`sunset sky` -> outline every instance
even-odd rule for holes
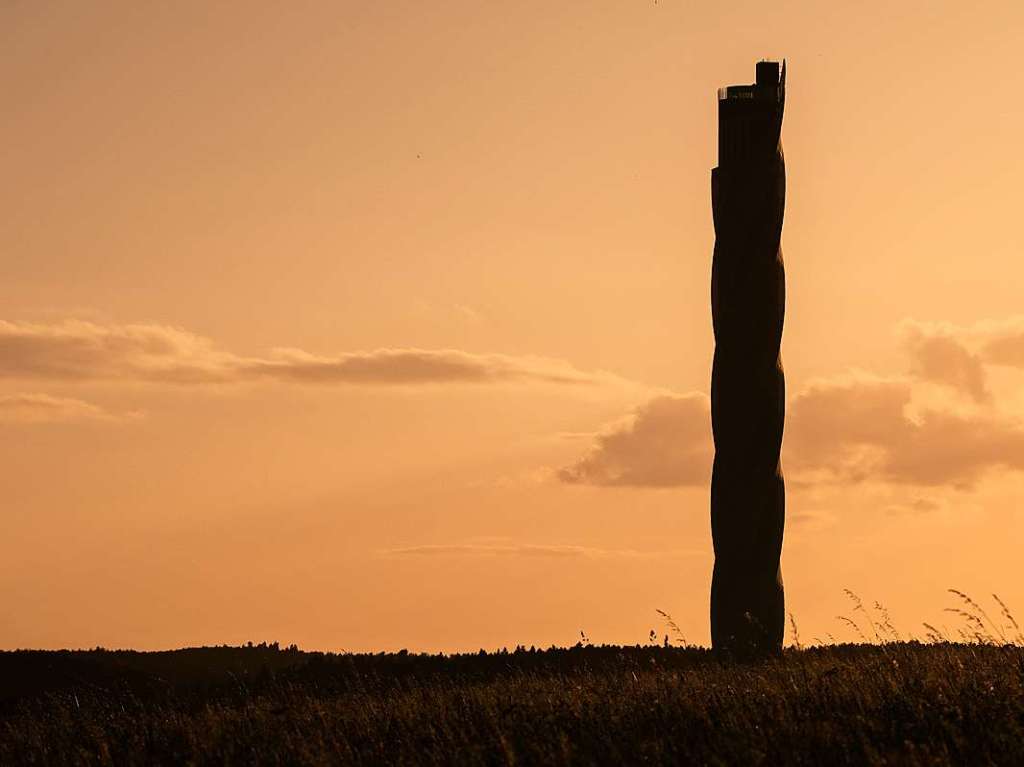
[[[788,59],[784,147],[789,185],[783,242],[789,286],[783,356],[789,396],[783,459],[789,496],[783,562],[787,601],[804,641],[858,638],[835,615],[855,616],[843,588],[885,605],[901,631],[923,636],[922,621],[958,629],[947,587],[987,600],[993,591],[1024,615],[1020,543],[1024,534],[1024,231],[1021,227],[1024,7],[1018,2],[532,2],[6,2],[0,5],[0,168],[0,499],[0,647],[164,647],[268,640],[321,650],[456,650],[592,642],[641,643],[667,610],[691,642],[708,643],[709,534],[711,169],[716,163],[716,88],[751,81],[758,58]]]

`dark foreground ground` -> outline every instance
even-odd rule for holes
[[[875,764],[1024,764],[1024,648],[912,643],[787,651],[780,659],[752,664],[727,663],[703,650],[654,647],[583,647],[482,655],[325,655],[266,647],[206,648],[157,653],[101,652],[0,652],[0,764],[595,764],[759,764],[846,765]]]

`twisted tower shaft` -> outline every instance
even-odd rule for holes
[[[780,459],[785,410],[784,378],[780,354],[785,302],[785,277],[780,243],[785,199],[785,165],[780,141],[785,93],[785,64],[759,62],[755,85],[724,88],[719,93],[719,166],[712,171],[712,200],[715,235],[711,292],[715,350],[710,390],[715,454],[711,490],[711,521],[715,558],[711,592],[711,630],[713,647],[741,653],[771,652],[781,648],[784,628],[784,598],[780,563],[785,513],[785,491]]]

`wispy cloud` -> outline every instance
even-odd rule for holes
[[[34,423],[46,423],[76,421],[120,421],[138,418],[140,414],[114,414],[97,405],[74,398],[56,397],[41,393],[17,393],[13,394],[0,395],[0,421],[5,422]]]
[[[684,556],[691,552],[681,551],[644,551],[629,549],[607,549],[575,545],[512,543],[461,543],[459,544],[433,544],[404,547],[385,550],[382,554],[392,556],[407,556],[450,557],[455,556],[565,558],[642,558]]]
[[[152,324],[104,325],[76,320],[53,324],[0,321],[0,378],[45,381],[141,381],[180,385],[224,384],[265,381],[329,385],[382,386],[537,384],[560,386],[637,386],[612,374],[599,371],[583,371],[562,360],[539,357],[473,353],[454,349],[401,348],[319,355],[295,348],[281,348],[261,357],[247,357],[216,349],[211,340],[178,328]]]

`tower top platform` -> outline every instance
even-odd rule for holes
[[[778,61],[763,60],[756,63],[755,83],[750,85],[736,85],[719,88],[718,97],[720,101],[731,100],[782,101],[782,89],[785,83],[785,61],[780,65]]]

